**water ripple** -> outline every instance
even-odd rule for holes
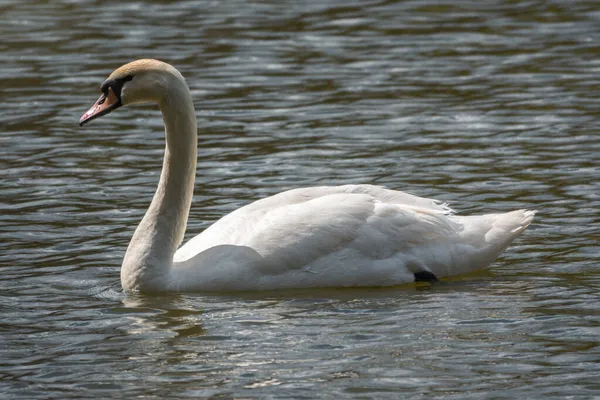
[[[7,0],[2,4],[2,91],[0,269],[0,389],[6,398],[166,397],[275,398],[412,398],[591,398],[599,393],[600,354],[599,335],[600,146],[598,117],[600,9],[594,2],[493,1],[487,3],[414,1],[286,2],[101,2],[92,0],[43,3]],[[196,190],[186,239],[199,232],[223,215],[251,201],[292,187],[370,182],[444,200],[465,214],[533,207],[540,210],[532,227],[487,271],[422,287],[149,297],[121,293],[118,270],[128,240],[146,208],[157,184],[164,142],[160,114],[152,106],[123,110],[80,131],[77,118],[96,99],[100,82],[121,63],[141,57],[157,57],[175,64],[186,77],[195,99],[201,135]]]

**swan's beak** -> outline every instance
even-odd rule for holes
[[[82,116],[79,121],[80,126],[82,126],[86,123],[94,119],[107,114],[117,108],[121,106],[121,101],[115,94],[110,86],[106,94],[102,94],[93,106],[86,112]]]

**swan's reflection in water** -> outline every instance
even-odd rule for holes
[[[176,337],[193,337],[205,335],[205,331],[202,325],[202,315],[205,313],[200,309],[192,308],[183,295],[145,296],[128,293],[123,297],[122,302],[124,308],[112,310],[116,312],[122,312],[131,323],[124,328],[128,334],[135,335],[160,333],[161,335],[168,332],[167,336]]]

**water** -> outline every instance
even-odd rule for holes
[[[600,123],[600,6],[595,2],[494,1],[486,3],[409,1],[291,2],[134,2],[66,1],[42,2],[3,0],[1,9],[0,186],[0,391],[4,399],[128,398],[449,398],[589,398],[600,395],[600,273]],[[99,85],[112,70],[129,60],[151,56],[173,63],[187,78],[195,99],[201,134],[197,182],[187,239],[221,216],[253,200],[291,188],[324,184],[374,183],[448,201],[462,214],[529,208],[540,210],[533,224],[489,270],[430,286],[406,286],[392,289],[318,290],[250,294],[145,296],[121,293],[118,270],[128,241],[150,200],[158,179],[164,142],[160,114],[154,107],[125,108],[79,129],[76,121],[99,96]]]

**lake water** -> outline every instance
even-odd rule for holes
[[[0,392],[3,399],[126,398],[304,399],[433,398],[455,399],[593,398],[600,394],[600,3],[589,1],[403,1],[172,1],[148,2],[3,0],[1,5],[0,130]],[[150,57],[168,61],[181,70],[193,91],[201,135],[196,189],[186,239],[200,232],[219,217],[251,201],[291,188],[326,184],[373,183],[447,201],[462,214],[529,208],[540,210],[533,224],[488,270],[436,284],[382,289],[313,290],[247,294],[143,296],[121,292],[118,270],[129,239],[149,203],[158,180],[164,143],[161,115],[155,107],[124,108],[81,129],[76,121],[99,96],[99,85],[114,68],[134,59]]]

